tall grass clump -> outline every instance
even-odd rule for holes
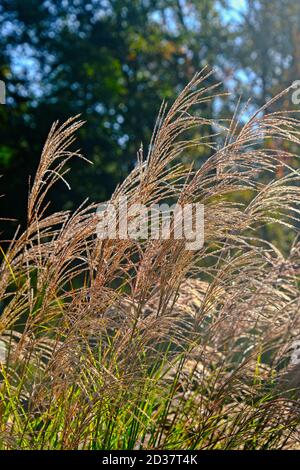
[[[9,244],[1,243],[0,388],[0,449],[242,449],[297,448],[300,414],[299,404],[300,368],[297,364],[297,342],[300,338],[299,292],[300,246],[297,238],[300,196],[297,151],[300,141],[300,122],[290,112],[268,111],[284,92],[254,114],[240,120],[238,111],[229,121],[215,122],[197,115],[197,106],[214,99],[216,86],[204,87],[208,72],[203,71],[195,76],[170,107],[162,105],[147,153],[140,149],[135,168],[113,194],[111,202],[125,195],[130,204],[141,203],[148,206],[170,200],[182,204],[200,202],[205,207],[205,245],[198,251],[187,251],[184,241],[173,238],[153,240],[111,239],[102,240],[96,235],[98,220],[96,204],[85,203],[73,213],[66,211],[50,213],[47,192],[60,180],[65,181],[66,163],[74,157],[81,157],[80,152],[74,150],[74,134],[83,123],[76,117],[52,127],[42,152],[40,163],[29,193],[27,223],[24,231],[18,230]],[[295,236],[288,253],[263,238],[266,228],[280,225]],[[198,146],[207,147],[211,156],[199,166],[186,164],[188,151],[196,152]],[[279,161],[286,171],[280,179],[275,177]],[[197,128],[197,139],[188,138],[193,128]],[[211,135],[200,131],[212,128]]]

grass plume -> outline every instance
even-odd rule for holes
[[[300,122],[288,112],[267,111],[287,90],[244,121],[237,111],[229,121],[216,122],[198,115],[196,107],[217,96],[217,85],[205,88],[205,80],[211,74],[205,69],[196,75],[170,107],[162,105],[147,153],[140,149],[135,168],[113,194],[111,200],[126,196],[130,205],[140,202],[148,206],[170,200],[183,204],[201,202],[205,208],[205,245],[197,252],[186,250],[184,242],[173,238],[166,240],[99,239],[96,235],[98,219],[95,204],[84,204],[73,213],[66,211],[49,214],[47,192],[59,179],[65,180],[66,163],[82,155],[69,149],[82,122],[76,117],[61,125],[55,123],[49,133],[28,198],[28,223],[24,233],[18,232],[2,254],[0,286],[1,305],[0,328],[0,447],[5,449],[239,449],[294,448],[298,446],[300,366],[292,360],[295,342],[300,338],[299,296],[300,246],[298,239],[300,190],[296,150],[300,142]],[[264,227],[281,225],[295,235],[288,254],[284,253],[262,237]],[[184,163],[186,151],[207,146],[211,156],[198,167]],[[189,130],[197,127],[199,136],[209,125],[212,135],[189,140]],[[277,162],[284,165],[284,176],[276,178]]]

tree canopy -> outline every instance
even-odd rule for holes
[[[282,15],[282,1],[269,2],[265,0],[238,2],[222,0],[83,0],[3,0],[0,7],[0,26],[2,47],[0,53],[0,79],[5,81],[7,88],[7,105],[0,105],[0,172],[3,176],[1,193],[6,195],[1,201],[3,216],[15,217],[22,222],[23,206],[28,190],[29,175],[34,173],[45,137],[53,121],[79,114],[88,122],[80,131],[78,145],[93,163],[93,167],[78,161],[69,178],[72,188],[72,198],[63,185],[51,195],[55,206],[68,208],[75,207],[88,197],[92,200],[106,200],[116,185],[134,165],[140,142],[147,146],[161,101],[170,99],[189,81],[196,71],[208,64],[216,69],[216,75],[232,89],[244,92],[244,98],[255,93],[254,106],[259,106],[274,92],[285,87],[300,74],[299,29],[300,4],[289,0],[284,1],[286,14]],[[231,101],[225,99],[214,106],[203,104],[200,112],[215,116],[225,116]]]

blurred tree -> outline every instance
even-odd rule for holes
[[[232,50],[232,60],[235,64],[235,75],[245,99],[252,98],[252,107],[256,110],[277,94],[292,85],[294,81],[300,80],[300,2],[293,0],[244,0],[237,9],[237,19],[234,25],[234,30],[236,34],[235,45]],[[274,242],[286,251],[293,236],[288,228],[277,227],[273,225],[262,228],[262,237]],[[272,104],[269,110],[274,112],[281,110],[299,111],[299,105],[292,103],[292,93],[285,95],[283,99]],[[297,148],[293,149],[293,145],[289,142],[268,140],[265,145],[268,146],[297,152]],[[284,157],[278,161],[277,170],[277,177],[283,176],[285,171],[285,164],[293,165],[299,167],[299,160],[287,161]],[[227,8],[233,3],[227,0],[224,3]]]
[[[243,73],[243,83],[255,98],[255,104],[261,106],[274,95],[292,84],[294,80],[300,79],[300,2],[292,0],[245,0],[242,7],[238,8],[238,20],[235,25],[236,39],[235,47],[232,52],[232,59],[235,59],[235,64]],[[286,101],[286,107],[290,107],[291,101]],[[226,1],[227,9],[231,2]]]
[[[141,141],[147,144],[162,99],[174,97],[177,90],[185,85],[192,75],[206,64],[222,65],[228,49],[229,34],[222,26],[222,13],[219,2],[214,0],[106,0],[2,0],[0,7],[0,32],[2,40],[0,78],[5,79],[8,92],[7,106],[0,108],[0,172],[4,174],[1,193],[7,193],[2,200],[1,215],[22,219],[24,215],[29,174],[33,174],[37,164],[42,144],[52,122],[57,119],[63,120],[80,112],[87,123],[79,134],[79,144],[85,155],[94,162],[93,168],[78,161],[69,178],[72,186],[72,199],[63,185],[51,195],[55,206],[68,208],[79,204],[86,196],[98,201],[108,198],[118,181],[126,175],[135,162],[135,156]],[[211,114],[216,111],[206,106],[201,112]]]

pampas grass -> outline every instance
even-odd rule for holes
[[[66,163],[81,154],[69,150],[76,131],[83,123],[76,116],[63,124],[55,123],[50,131],[28,199],[28,224],[22,234],[19,229],[2,254],[0,289],[2,310],[0,318],[0,447],[4,449],[241,449],[296,448],[298,444],[300,368],[290,361],[295,341],[300,338],[299,293],[300,246],[297,237],[300,195],[296,149],[300,142],[300,122],[288,112],[268,112],[272,105],[290,90],[285,91],[245,121],[236,112],[231,120],[219,122],[202,118],[196,107],[217,96],[217,85],[206,88],[205,81],[211,73],[205,69],[196,75],[170,107],[162,105],[147,153],[140,149],[135,168],[113,194],[111,201],[127,196],[129,206],[138,202],[149,206],[171,200],[181,204],[201,202],[205,208],[205,245],[199,251],[188,251],[183,241],[172,238],[165,240],[98,239],[96,233],[98,220],[97,205],[84,203],[74,214],[65,211],[50,214],[47,192],[58,180],[65,179]],[[296,235],[288,256],[261,236],[263,226],[285,226]],[[198,169],[183,162],[185,153],[205,145],[211,155]],[[194,140],[187,139],[187,130],[212,128],[212,135]],[[275,173],[279,163],[284,166],[284,175],[278,179]]]

